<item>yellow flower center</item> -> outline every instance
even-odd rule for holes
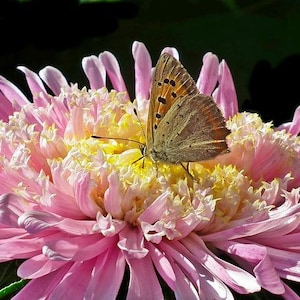
[[[190,163],[188,169],[194,178],[180,165],[154,162],[148,157],[143,157],[141,145],[145,144],[146,139],[145,135],[147,111],[126,99],[123,93],[109,92],[104,88],[99,90],[79,89],[75,86],[64,90],[58,97],[52,97],[52,105],[47,106],[47,113],[67,101],[69,107],[66,126],[63,133],[58,123],[44,123],[41,132],[33,131],[34,126],[24,126],[23,130],[27,136],[26,142],[21,136],[14,142],[24,144],[23,161],[34,169],[33,154],[41,156],[39,160],[44,162],[39,176],[45,181],[64,187],[67,194],[72,194],[73,189],[81,175],[89,175],[89,189],[85,201],[93,201],[103,216],[111,215],[114,219],[127,221],[133,225],[141,226],[140,219],[144,212],[162,198],[164,210],[160,212],[159,219],[152,221],[168,229],[166,235],[171,239],[182,235],[179,230],[181,222],[192,223],[196,230],[205,232],[218,230],[227,226],[231,221],[251,216],[261,209],[266,209],[261,196],[262,189],[252,187],[250,179],[234,166],[221,163],[218,157],[208,162]],[[24,113],[18,113],[10,119],[10,131],[16,134],[18,129],[13,125],[25,122]],[[21,184],[15,187],[21,193],[29,193],[28,198],[30,198],[30,187]],[[35,111],[36,114],[44,113],[32,105],[25,111]],[[35,190],[33,199],[41,199],[42,195],[37,195]],[[232,131],[234,125],[230,124]]]

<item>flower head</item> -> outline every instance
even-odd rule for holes
[[[134,99],[130,99],[116,59],[109,51],[83,59],[83,67],[91,88],[79,88],[77,84],[69,84],[60,71],[52,67],[45,67],[38,75],[24,67],[19,67],[26,77],[32,96],[32,103],[12,83],[0,77],[1,116],[0,223],[0,260],[25,259],[18,270],[18,276],[32,280],[14,298],[93,299],[117,298],[125,273],[129,274],[127,299],[163,299],[162,282],[166,284],[178,299],[221,298],[232,299],[231,289],[240,294],[251,293],[265,289],[274,294],[292,298],[295,294],[282,279],[300,281],[299,257],[300,140],[297,135],[300,130],[299,107],[292,122],[275,129],[270,123],[264,123],[256,113],[238,112],[236,94],[228,66],[211,53],[205,54],[197,85],[200,92],[213,97],[225,116],[230,133],[227,141],[231,152],[211,160],[189,164],[189,170],[197,180],[193,180],[181,165],[156,163],[142,154],[140,145],[145,144],[145,131],[152,77],[152,63],[145,45],[136,41],[133,45],[136,82]],[[178,52],[173,47],[162,50],[178,58]],[[106,75],[114,88],[110,92],[106,87]],[[48,94],[42,80],[54,93]]]

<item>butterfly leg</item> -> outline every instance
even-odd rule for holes
[[[179,162],[180,164],[187,173],[188,175],[193,181],[198,182],[198,180],[190,173],[189,168],[189,163],[188,161],[187,166],[184,166],[182,162]]]

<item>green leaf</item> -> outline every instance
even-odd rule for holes
[[[0,299],[9,299],[23,288],[26,284],[29,281],[27,280],[22,279],[16,282],[12,283],[5,287],[0,290]],[[9,295],[9,298],[8,297]]]

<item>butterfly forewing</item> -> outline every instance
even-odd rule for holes
[[[197,93],[197,89],[195,83],[184,67],[175,58],[168,54],[166,52],[160,56],[155,69],[153,77],[153,81],[150,98],[150,102],[148,114],[147,131],[147,140],[148,148],[153,142],[153,135],[160,122],[164,117],[166,113],[178,98],[188,95],[192,95]]]

